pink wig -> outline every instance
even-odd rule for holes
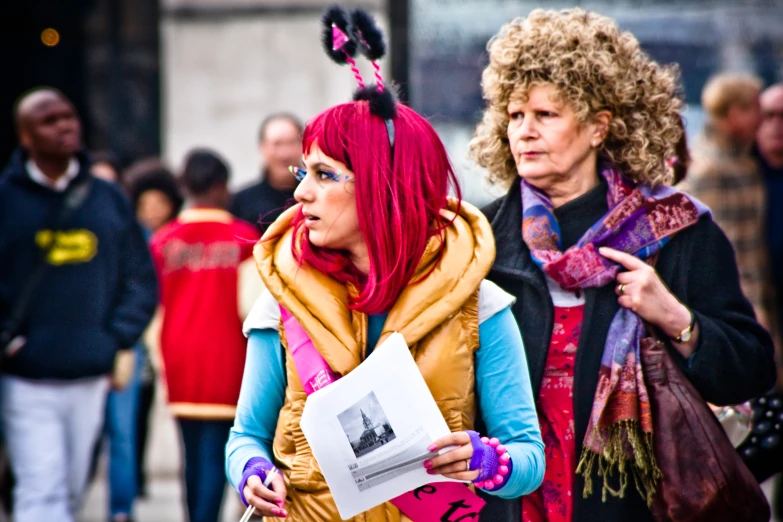
[[[308,124],[303,136],[303,150],[307,155],[315,144],[328,156],[345,164],[355,175],[356,204],[360,231],[368,248],[370,263],[369,273],[365,276],[355,269],[347,251],[315,247],[309,241],[301,210],[293,220],[295,238],[304,235],[300,250],[294,247],[293,254],[299,263],[304,263],[345,283],[352,283],[360,292],[350,307],[365,313],[374,314],[388,311],[413,277],[430,238],[442,232],[444,224],[438,213],[446,205],[450,181],[460,197],[458,184],[443,144],[432,126],[414,111],[400,104],[394,119],[395,138],[393,163],[386,127],[383,118],[371,114],[368,101],[355,101],[327,109]]]

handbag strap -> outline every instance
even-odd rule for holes
[[[0,348],[5,348],[10,341],[15,337],[29,310],[30,305],[50,265],[47,260],[56,243],[56,232],[61,230],[68,220],[87,198],[93,182],[90,175],[84,181],[73,183],[67,188],[54,225],[52,229],[52,238],[48,245],[40,250],[38,260],[35,268],[27,280],[16,300],[11,307],[11,312],[0,333]]]

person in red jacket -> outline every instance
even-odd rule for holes
[[[186,159],[181,179],[192,205],[174,220],[155,233],[151,241],[151,247],[160,283],[162,316],[160,341],[162,361],[170,408],[177,420],[184,444],[186,501],[190,522],[214,522],[218,519],[225,483],[223,468],[224,449],[235,413],[244,367],[246,341],[242,333],[242,315],[240,311],[239,283],[240,265],[251,258],[252,248],[258,237],[255,227],[234,217],[225,210],[229,200],[228,182],[229,170],[225,162],[212,152],[201,149],[191,152]]]

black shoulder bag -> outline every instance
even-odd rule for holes
[[[65,226],[67,221],[84,202],[89,194],[92,184],[92,177],[87,177],[84,181],[73,183],[68,188],[64,197],[52,231],[53,235],[51,242],[41,250],[36,267],[26,282],[17,298],[11,307],[9,316],[0,329],[0,355],[4,354],[9,345],[19,334],[34,296],[50,266],[47,260],[56,242],[56,233]]]

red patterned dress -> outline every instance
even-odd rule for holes
[[[569,307],[555,307],[553,331],[541,388],[538,399],[538,410],[540,427],[545,448],[546,464],[545,477],[540,488],[522,499],[522,522],[572,522],[572,491],[577,458],[577,452],[574,437],[573,386],[575,358],[584,314],[584,305]]]

